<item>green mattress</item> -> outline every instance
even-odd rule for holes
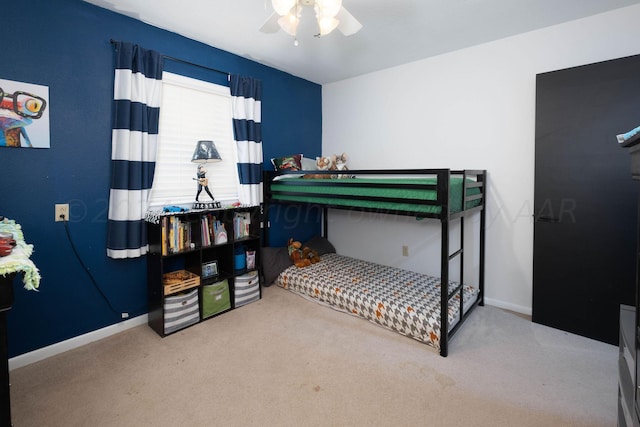
[[[340,179],[304,179],[296,176],[295,178],[282,178],[271,183],[271,198],[276,200],[368,209],[372,210],[410,212],[439,215],[442,207],[437,203],[436,178],[362,178]],[[462,207],[463,177],[450,177],[450,213],[460,212]],[[481,204],[482,198],[466,202],[466,210]],[[467,197],[480,193],[480,189],[476,187],[467,188]],[[373,184],[377,187],[358,186],[359,184]],[[467,179],[467,183],[476,183],[472,179]],[[365,199],[373,196],[376,200]],[[430,201],[434,204],[426,204],[425,201]]]

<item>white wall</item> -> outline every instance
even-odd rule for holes
[[[472,168],[487,169],[489,174],[487,220],[486,286],[487,303],[531,315],[532,298],[534,159],[535,131],[535,84],[536,74],[640,53],[640,4],[603,14],[524,34],[323,86],[323,154],[348,152],[350,168]],[[338,212],[330,216],[329,237],[340,253],[357,255],[365,259],[397,265],[428,273],[437,272],[439,243],[428,239],[439,235],[439,225],[428,225],[404,218],[370,219],[358,214]],[[409,245],[410,257],[401,257],[401,245]],[[425,262],[427,256],[437,261]]]

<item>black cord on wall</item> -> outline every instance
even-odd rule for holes
[[[75,245],[71,236],[68,224],[68,220],[61,214],[61,218],[65,228],[66,234],[72,249],[78,261],[85,271],[89,277],[93,285],[103,298],[106,302],[111,310],[115,313],[121,316],[122,319],[125,319],[129,317],[128,312],[121,310],[117,310],[106,295],[102,290],[86,265],[83,261]],[[143,309],[141,306],[139,309]]]

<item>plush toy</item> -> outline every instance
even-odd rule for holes
[[[332,162],[333,164],[330,170],[343,171],[348,171],[347,162],[347,153],[343,153],[340,155],[332,155]],[[352,178],[352,175],[344,174],[339,174],[331,177],[338,178]]]
[[[320,259],[318,252],[305,246],[303,248],[301,243],[290,238],[288,242],[288,250],[289,256],[292,262],[299,268],[306,267],[314,263],[317,263]]]
[[[342,155],[335,155],[337,154],[332,155],[331,159],[333,164],[331,170],[348,170],[346,163],[347,163],[347,154],[345,153],[340,154]]]
[[[321,259],[317,251],[308,247],[304,246],[302,250],[303,259],[307,259],[312,263],[310,264],[314,264],[320,261]]]
[[[319,170],[330,170],[333,164],[333,159],[330,157],[324,156],[320,156],[322,157],[316,157],[316,168]]]
[[[329,157],[322,156],[320,157],[316,157],[316,169],[322,171],[326,171],[331,170],[334,164],[332,158],[333,157]],[[309,178],[320,179],[330,178],[332,176],[328,174],[306,174],[302,177],[309,179]]]

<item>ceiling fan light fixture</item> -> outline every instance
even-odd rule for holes
[[[274,9],[280,16],[284,16],[288,14],[291,10],[297,4],[297,0],[272,0],[272,5]]]
[[[332,32],[338,26],[339,22],[336,18],[329,16],[319,16],[317,20],[320,31],[320,36],[324,36]]]
[[[354,34],[360,30],[362,26],[342,5],[342,0],[271,0],[274,11],[260,29],[261,32],[268,33],[274,33],[281,29],[288,34],[296,37],[302,14],[303,7],[313,7],[317,24],[319,28],[319,33],[315,36],[323,36],[328,34],[337,28],[343,34],[348,36]]]
[[[291,13],[284,16],[282,16],[278,19],[278,23],[281,28],[287,33],[292,36],[296,36],[298,27],[300,20],[296,14]]]
[[[315,4],[314,8],[317,16],[320,20],[320,16],[325,17],[335,17],[339,12],[342,7],[342,0],[315,0]]]

